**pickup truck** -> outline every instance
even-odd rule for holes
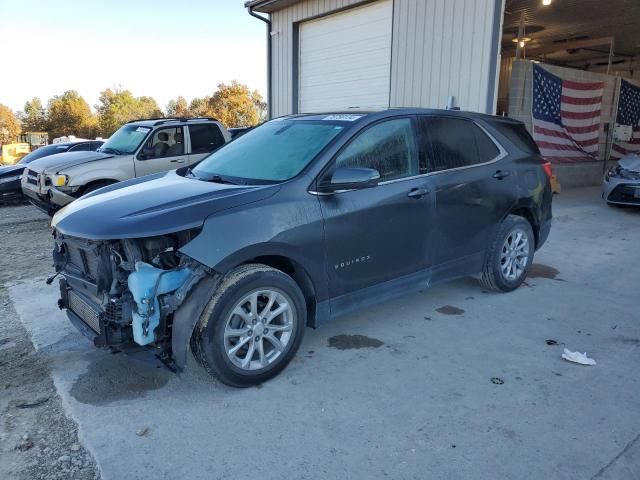
[[[123,126],[97,151],[71,152],[53,155],[33,162],[24,171],[21,181],[22,191],[30,202],[50,215],[81,196],[98,189],[121,181],[196,164],[206,156],[231,140],[232,136],[220,122],[211,118],[167,118],[131,121]]]

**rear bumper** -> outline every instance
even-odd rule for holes
[[[540,227],[538,244],[537,245],[537,249],[541,248],[547,240],[550,233],[552,220],[550,219],[541,224]]]
[[[20,200],[24,199],[21,188],[20,179],[18,179],[13,181],[4,183],[0,183],[0,202]]]

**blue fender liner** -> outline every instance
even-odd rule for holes
[[[162,270],[143,262],[136,262],[135,271],[128,276],[128,287],[133,296],[137,308],[132,314],[132,321],[134,340],[138,345],[146,345],[152,343],[155,339],[155,330],[160,322],[160,307],[158,296],[172,292],[181,287],[192,274],[192,270],[186,267],[172,270]]]

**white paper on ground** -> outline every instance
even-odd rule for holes
[[[584,365],[596,365],[595,360],[587,357],[586,353],[574,352],[570,351],[565,348],[563,353],[562,358],[568,361]]]

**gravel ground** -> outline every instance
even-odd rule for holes
[[[0,479],[32,480],[75,479],[84,480],[100,478],[93,457],[78,443],[77,424],[67,417],[50,375],[47,355],[36,354],[28,334],[20,322],[8,294],[8,288],[24,280],[36,277],[46,277],[52,273],[50,254],[53,244],[48,225],[48,218],[30,206],[7,206],[0,209],[0,229],[4,254],[0,258],[0,391]]]

